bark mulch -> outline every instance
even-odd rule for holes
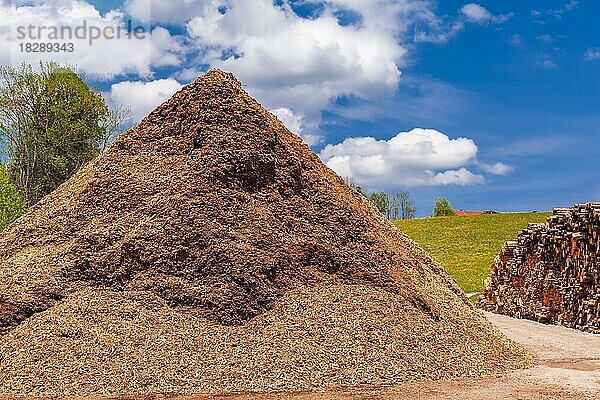
[[[142,121],[0,235],[0,396],[112,396],[158,394],[174,395],[296,391],[363,385],[390,385],[406,381],[496,375],[531,364],[531,355],[502,335],[474,309],[453,280],[424,251],[385,220],[367,201],[324,165],[308,147],[247,94],[232,75],[214,69],[181,90]]]

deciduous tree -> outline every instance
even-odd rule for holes
[[[436,217],[439,216],[449,216],[454,215],[455,212],[447,198],[435,198],[433,211],[432,216]]]
[[[10,183],[6,167],[4,164],[0,163],[0,231],[4,229],[23,214],[25,209],[25,201],[15,186]]]
[[[64,67],[54,63],[41,63],[39,70],[35,70],[29,65],[24,64],[18,68],[6,67],[0,68],[0,137],[2,141],[2,148],[9,158],[8,171],[10,180],[24,196],[27,206],[33,205],[67,179],[82,166],[102,151],[111,139],[121,128],[125,120],[124,110],[110,110],[99,91],[94,90],[70,67]]]
[[[414,202],[410,198],[409,192],[404,191],[397,193],[393,194],[390,198],[390,207],[389,205],[390,212],[389,219],[394,220],[401,219],[405,220],[414,218],[416,214],[416,208]]]

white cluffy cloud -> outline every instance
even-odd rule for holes
[[[198,47],[204,49],[198,62],[234,72],[240,80],[249,84],[248,90],[269,108],[275,108],[282,105],[293,110],[300,110],[311,121],[318,120],[320,111],[327,108],[338,96],[352,95],[364,98],[371,98],[396,93],[401,73],[398,66],[402,61],[406,51],[387,24],[381,25],[366,18],[360,26],[342,25],[331,10],[311,18],[304,18],[296,14],[287,3],[279,5],[270,0],[228,0],[225,7],[218,7],[215,1],[212,7],[207,7],[187,24],[189,35],[195,39]]]
[[[536,63],[537,66],[544,69],[550,70],[558,68],[558,66],[554,61],[550,59],[547,59]]]
[[[377,140],[372,137],[364,137],[348,138],[338,144],[326,146],[319,155],[326,164],[342,177],[351,177],[367,187],[375,189],[441,185],[458,185],[462,186],[480,184],[485,182],[484,176],[470,171],[466,166],[473,164],[486,172],[501,175],[510,172],[510,167],[500,163],[490,165],[476,162],[478,149],[473,140],[466,138],[450,139],[447,135],[432,129],[416,129],[406,132],[402,132],[388,140]]]
[[[303,119],[301,115],[297,115],[292,112],[289,108],[281,107],[280,108],[268,110],[273,114],[286,126],[289,131],[297,135],[301,135],[303,130]]]
[[[509,13],[505,14],[495,15],[482,6],[478,4],[474,3],[470,3],[463,6],[460,10],[462,14],[466,17],[469,22],[480,24],[485,24],[492,23],[496,24],[505,22],[513,16],[513,13]]]
[[[496,15],[477,3],[471,3],[463,5],[459,10],[459,17],[452,22],[447,21],[447,18],[442,18],[431,12],[426,14],[422,13],[421,15],[427,15],[427,29],[415,32],[415,41],[420,42],[427,42],[441,44],[445,44],[463,30],[464,30],[467,23],[472,23],[481,25],[498,24],[504,23],[514,15],[512,12]]]
[[[596,47],[597,48],[590,48],[586,51],[585,55],[585,59],[588,60],[599,60],[600,58],[600,48]]]
[[[0,20],[9,21],[7,27],[0,27],[0,63],[15,65],[25,61],[35,64],[46,57],[73,64],[93,78],[113,80],[123,76],[127,79],[145,81],[156,79],[155,74],[168,67],[171,76],[180,81],[190,81],[209,67],[216,67],[233,72],[246,84],[249,92],[268,108],[273,109],[284,107],[302,116],[303,136],[309,142],[307,133],[319,124],[323,111],[334,111],[336,100],[345,97],[356,97],[367,100],[391,98],[397,91],[407,51],[414,41],[444,42],[462,29],[465,21],[464,16],[449,24],[433,12],[434,2],[427,0],[303,0],[299,2],[263,0],[124,0],[122,7],[103,14],[88,0],[66,0],[0,1]],[[90,47],[86,39],[74,41],[75,53],[20,53],[14,37],[15,29],[20,26],[63,26],[76,27],[85,22],[87,26],[110,31],[126,27],[128,19],[154,27],[141,39],[98,37]],[[296,5],[311,6],[314,11],[310,16],[296,14]]]
[[[0,30],[0,63],[16,66],[23,62],[35,65],[40,61],[47,61],[51,60],[74,65],[88,74],[100,79],[110,79],[123,74],[133,74],[144,77],[151,77],[156,67],[175,66],[180,64],[184,50],[177,37],[172,36],[168,30],[159,26],[151,30],[138,31],[137,36],[127,34],[127,27],[125,14],[117,9],[102,15],[94,6],[83,0],[39,0],[34,2],[0,2],[0,16],[3,26]],[[73,51],[33,52],[21,51],[21,46],[29,43],[44,43],[65,44]]]
[[[561,20],[564,14],[573,10],[579,5],[579,0],[570,0],[561,7],[554,9],[547,9],[542,11],[538,10],[532,10],[531,13],[532,16],[537,18],[545,16],[551,16]],[[543,23],[545,21],[540,21]]]
[[[159,105],[170,98],[173,94],[182,88],[182,85],[174,79],[168,78],[148,82],[134,81],[127,81],[114,84],[111,87],[110,98],[113,103],[117,105],[127,106],[131,107],[132,117],[135,121],[139,121]]]
[[[481,162],[476,162],[478,167],[485,172],[496,175],[506,175],[514,170],[513,167],[510,166],[501,162],[498,162],[493,164],[489,164]]]
[[[301,137],[306,144],[310,146],[316,145],[322,142],[323,139],[321,135],[306,133],[302,115],[295,114],[293,111],[285,107],[268,110],[277,117],[286,127],[289,131]]]
[[[124,4],[124,10],[132,17],[144,23],[154,23],[180,25],[185,25],[193,16],[201,14],[208,7],[215,5],[219,5],[223,1],[209,0],[126,0]]]

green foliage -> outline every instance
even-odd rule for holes
[[[383,214],[387,216],[389,213],[389,200],[388,195],[384,192],[378,193],[380,192],[372,192],[368,197],[369,201]]]
[[[23,195],[28,206],[33,205],[67,179],[78,169],[98,154],[105,146],[117,129],[125,121],[114,111],[109,109],[100,93],[93,90],[69,67],[62,67],[55,63],[40,64],[40,71],[34,71],[31,66],[24,64],[17,69],[8,67],[0,68],[0,136],[3,142],[3,147],[10,159],[8,166],[10,179]]]
[[[376,208],[390,220],[405,219],[411,219],[415,217],[416,213],[415,203],[411,200],[408,192],[401,192],[390,195],[385,192],[374,192],[368,195],[363,190],[356,180],[350,177],[344,179],[349,186],[353,188],[368,199]]]
[[[466,216],[452,216],[401,221],[395,222],[398,228],[418,243],[435,259],[440,263],[466,293],[481,292],[484,288],[484,280],[489,276],[494,258],[499,252],[504,242],[516,238],[517,232],[527,227],[528,223],[535,223],[544,222],[550,213],[508,213],[506,214],[497,214]]]
[[[0,231],[4,230],[9,225],[23,214],[25,210],[25,202],[15,186],[11,184],[8,177],[7,170],[4,164],[0,164]]]
[[[415,217],[416,209],[413,201],[411,200],[408,192],[401,192],[390,195],[384,192],[374,192],[369,195],[368,198],[378,210],[390,220],[405,219],[411,219]]]
[[[392,195],[390,199],[390,215],[388,215],[388,219],[392,220],[396,220],[400,219],[404,220],[409,219],[413,219],[416,214],[416,209],[414,201],[411,200],[408,192],[401,192]]]
[[[450,216],[454,215],[454,210],[451,205],[447,198],[435,198],[434,207],[432,215],[433,217],[446,216]]]

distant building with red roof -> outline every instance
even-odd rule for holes
[[[497,214],[498,212],[490,210],[481,211],[469,210],[455,210],[454,216],[459,216],[476,215],[489,214]]]

